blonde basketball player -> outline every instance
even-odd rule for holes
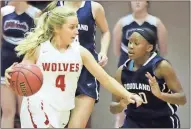
[[[42,87],[39,92],[29,97],[24,97],[23,100],[21,110],[21,128],[64,128],[67,124],[69,120],[70,112],[75,106],[75,94],[77,86],[77,82],[80,75],[81,69],[83,65],[94,75],[107,90],[118,96],[125,99],[130,103],[136,103],[138,106],[142,104],[142,99],[138,96],[130,93],[123,88],[116,80],[109,76],[95,60],[88,50],[72,42],[78,33],[77,24],[78,26],[78,21],[76,12],[66,7],[58,7],[48,12],[43,14],[38,21],[37,26],[34,31],[29,34],[16,49],[18,51],[18,55],[25,55],[24,59],[22,63],[26,63],[37,64],[41,69],[43,73],[43,78],[44,78]],[[7,79],[11,77],[7,74],[12,71],[12,66],[6,70],[6,81],[7,85],[10,85]]]

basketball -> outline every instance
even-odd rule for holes
[[[43,80],[43,76],[41,71],[39,67],[37,65],[33,64],[18,64],[13,67],[13,69],[14,71],[10,73],[11,79],[9,80],[10,84],[10,88],[18,95],[23,96],[30,96],[38,92],[40,89],[42,85]]]

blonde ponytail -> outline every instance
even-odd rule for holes
[[[62,25],[65,24],[67,18],[71,16],[77,16],[76,12],[72,9],[68,7],[56,7],[56,8],[50,11],[46,12],[40,16],[37,22],[36,28],[31,32],[28,33],[24,40],[23,39],[15,49],[18,53],[17,54],[18,56],[27,54],[30,56],[32,56],[35,52],[37,47],[42,43],[46,41],[51,39],[54,35],[54,28],[62,28]]]
[[[46,25],[47,16],[48,18],[48,13],[43,13],[45,14],[42,14],[38,20],[36,28],[31,32],[29,32],[25,35],[27,35],[24,40],[23,39],[20,43],[15,49],[18,53],[17,54],[18,56],[25,55],[26,53],[31,56],[32,55],[34,54],[35,50],[40,44],[41,43],[45,42],[46,41],[52,37],[52,30],[50,29],[49,28],[47,24]]]
[[[46,12],[50,11],[57,7],[57,5],[58,1],[55,0],[53,1],[49,4],[48,4],[46,8],[42,10],[42,14]]]

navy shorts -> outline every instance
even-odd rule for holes
[[[127,116],[126,115],[126,120],[125,118],[124,123],[122,127],[120,128],[180,128],[180,122],[179,117],[175,114],[171,116],[166,116],[154,119],[147,120],[149,119],[143,120],[136,120],[131,118]]]
[[[14,52],[15,45],[8,43],[2,43],[1,54],[1,84],[5,84],[4,78],[5,74],[5,70],[11,66],[14,62],[21,62],[23,58],[24,57],[17,57],[15,50]]]
[[[97,103],[99,99],[99,96],[100,84],[92,74],[83,66],[81,73],[79,78],[78,85],[76,92],[76,96],[83,94],[95,99]],[[96,52],[92,51],[90,51],[96,60],[98,61],[98,56]]]
[[[125,63],[125,62],[128,58],[128,54],[122,50],[121,49],[120,59],[119,57],[118,67],[119,67]]]

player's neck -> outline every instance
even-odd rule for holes
[[[150,58],[150,54],[146,55],[142,57],[141,57],[138,59],[134,60],[134,68],[135,66],[138,70],[141,66],[143,66],[146,61]]]
[[[59,50],[57,51],[60,51],[61,52],[66,50],[69,46],[70,45],[65,45],[62,40],[59,36],[55,36],[55,37],[50,40],[52,41],[50,41],[55,48]]]
[[[148,14],[147,10],[142,11],[138,12],[133,12],[132,14],[134,18],[138,20],[145,19],[148,15]]]

